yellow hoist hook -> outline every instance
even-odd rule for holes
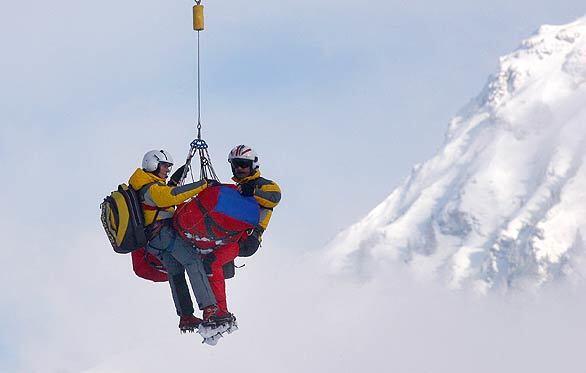
[[[193,6],[193,26],[194,30],[199,31],[205,30],[204,29],[204,7],[205,6],[201,5],[201,0],[196,0],[196,5]]]

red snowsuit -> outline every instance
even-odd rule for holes
[[[212,253],[206,255],[213,255],[213,260],[211,263],[211,276],[208,277],[209,284],[215,296],[218,308],[223,311],[228,312],[226,297],[225,282],[223,266],[232,261],[238,256],[239,251],[239,247],[238,243],[230,243],[219,248]],[[204,258],[205,261],[208,258]]]

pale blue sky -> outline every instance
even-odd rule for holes
[[[267,247],[303,253],[318,250],[339,231],[362,217],[407,176],[412,166],[429,158],[441,144],[448,120],[481,90],[489,75],[497,70],[499,56],[509,53],[542,24],[563,24],[585,15],[583,1],[371,1],[359,2],[326,0],[285,2],[265,1],[205,0],[207,28],[202,35],[203,123],[217,171],[227,181],[226,152],[239,142],[253,145],[260,154],[263,173],[281,184],[285,197],[276,212],[264,242]],[[148,149],[165,147],[180,161],[194,135],[194,84],[195,34],[191,29],[191,1],[92,1],[18,1],[5,5],[0,16],[0,82],[0,106],[5,122],[0,128],[0,162],[10,165],[8,179],[0,188],[6,213],[0,219],[5,231],[12,233],[3,249],[9,262],[19,264],[0,273],[5,300],[0,301],[1,315],[19,314],[8,331],[1,322],[0,364],[24,363],[6,346],[32,343],[34,330],[43,335],[42,323],[24,328],[16,327],[49,301],[61,275],[70,279],[63,264],[83,250],[88,237],[99,237],[98,206],[104,195],[128,177]],[[107,252],[107,240],[92,243]],[[24,294],[30,290],[35,308]]]

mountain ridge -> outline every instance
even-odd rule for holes
[[[535,288],[556,278],[564,277],[576,271],[574,259],[578,260],[582,245],[582,234],[586,229],[586,209],[583,205],[586,187],[586,172],[584,165],[586,138],[586,110],[581,107],[586,98],[586,17],[569,24],[560,26],[543,25],[534,35],[523,41],[518,49],[500,59],[497,73],[491,76],[479,95],[469,103],[450,121],[443,146],[433,158],[414,167],[407,179],[363,219],[338,235],[328,246],[328,256],[334,270],[366,271],[378,261],[401,260],[408,263],[416,271],[437,276],[453,288],[471,287],[482,293],[490,289]]]

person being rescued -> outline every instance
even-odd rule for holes
[[[214,181],[204,180],[180,186],[173,186],[167,185],[166,181],[173,165],[173,160],[170,154],[164,150],[151,150],[144,155],[141,168],[136,169],[130,178],[129,183],[138,192],[142,205],[148,239],[146,251],[160,259],[167,271],[170,287],[177,314],[180,318],[179,327],[181,331],[192,331],[202,323],[217,323],[225,319],[228,315],[219,308],[204,267],[201,256],[196,249],[173,229],[172,222],[175,206],[195,196],[209,186]],[[184,274],[187,272],[199,309],[203,311],[203,319],[194,316],[194,308]]]
[[[225,275],[223,267],[234,260],[237,256],[246,257],[253,255],[259,248],[262,235],[267,228],[272,215],[273,208],[277,206],[281,198],[281,190],[276,183],[261,176],[258,156],[252,148],[244,145],[238,145],[230,151],[228,161],[231,166],[233,176],[232,180],[236,183],[241,195],[248,197],[254,197],[260,208],[260,217],[259,222],[250,235],[238,242],[217,247],[212,253],[203,256],[204,265],[208,274],[209,282],[216,299],[221,314],[230,314],[227,305],[225,285]]]

